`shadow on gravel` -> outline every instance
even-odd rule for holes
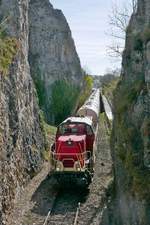
[[[43,216],[46,216],[49,211],[50,210],[53,203],[53,195],[54,197],[58,189],[56,181],[51,177],[47,176],[45,180],[41,182],[40,186],[38,188],[34,194],[33,195],[31,200],[34,202],[34,206],[31,211],[33,212],[31,213],[39,214]]]
[[[89,193],[89,189],[83,190],[72,186],[65,188],[67,187],[60,187],[57,182],[53,177],[48,177],[43,181],[42,181],[40,185],[32,197],[32,202],[34,202],[34,206],[31,211],[32,213],[41,215],[42,216],[46,216],[51,208],[53,214],[62,214],[62,215],[66,213],[66,211],[70,212],[74,210],[74,207],[77,207],[78,202],[83,203],[85,202],[87,198]]]
[[[87,190],[82,190],[76,187],[69,186],[71,187],[69,188],[60,188],[59,192],[55,200],[55,202],[53,206],[52,213],[53,216],[57,216],[57,215],[61,216],[69,214],[69,216],[71,212],[75,213],[78,206],[78,203],[84,203],[86,200],[89,193],[89,191]]]

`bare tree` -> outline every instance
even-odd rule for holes
[[[137,0],[132,0],[132,12],[135,14],[137,10]]]
[[[132,14],[134,13],[135,15],[137,8],[137,0],[128,0],[121,8],[115,3],[113,3],[113,6],[111,12],[109,16],[109,20],[110,30],[108,34],[108,35],[112,37],[112,42],[108,48],[108,55],[119,60],[121,60],[122,54],[124,48],[126,32],[131,15]]]
[[[6,27],[5,27],[7,23],[10,19],[10,16],[8,16],[4,18],[0,21],[0,31],[1,33],[5,31],[6,29]]]
[[[123,44],[119,42],[118,44],[116,43],[113,44],[113,42],[109,47],[108,45],[108,50],[107,51],[109,56],[112,58],[120,60],[122,56],[122,53],[124,48]]]

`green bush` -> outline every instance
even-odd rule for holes
[[[41,80],[40,76],[37,76],[35,80],[34,78],[34,82],[36,87],[39,103],[39,105],[42,109],[42,107],[45,103],[45,88],[44,81]]]
[[[50,107],[51,113],[54,119],[54,123],[57,125],[70,115],[74,108],[76,104],[77,99],[79,94],[79,88],[76,86],[65,80],[57,80],[52,86],[51,90],[52,90],[51,100],[51,104]]]
[[[43,111],[40,111],[40,122],[43,134],[45,138],[45,145],[42,152],[42,156],[44,160],[49,161],[50,161],[50,147],[54,142],[55,137],[56,133],[56,129],[57,131],[56,127],[50,125],[45,122],[44,114]]]

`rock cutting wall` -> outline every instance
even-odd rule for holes
[[[78,85],[82,82],[82,76],[80,62],[76,52],[73,40],[71,36],[71,32],[64,16],[60,10],[54,10],[48,0],[1,0],[0,3],[0,224],[7,224],[7,218],[15,203],[24,187],[28,182],[40,169],[43,163],[42,154],[45,147],[45,140],[40,121],[38,101],[35,86],[42,88],[42,93],[44,96],[43,108],[48,115],[48,112],[50,103],[51,85],[55,80],[62,79],[70,80],[73,84]],[[32,78],[34,78],[34,84]]]
[[[150,186],[150,151],[150,1],[146,0],[138,0],[138,6],[137,13],[131,17],[130,23],[127,30],[126,44],[123,56],[123,67],[122,78],[118,85],[114,98],[115,100],[115,117],[112,141],[113,143],[113,154],[115,174],[115,179],[114,194],[112,202],[108,207],[108,213],[104,220],[103,224],[107,225],[131,225],[135,224],[142,225],[146,225],[150,224],[150,192],[149,194]]]
[[[29,179],[31,177],[40,169],[42,162],[41,153],[44,147],[44,140],[39,119],[39,113],[35,91],[33,87],[33,84],[28,63],[28,32],[29,28],[28,23],[28,1],[21,1],[13,0],[11,1],[5,0],[0,2],[0,18],[8,18],[5,24],[5,30],[8,36],[15,38],[17,43],[16,50],[16,54],[8,70],[7,74],[0,73],[0,180],[0,207],[1,215],[7,213],[13,208],[14,200],[19,196],[20,192]],[[5,218],[3,218],[4,222]]]
[[[74,42],[72,38],[71,32],[67,22],[61,10],[54,9],[48,0],[31,0],[30,3],[29,19],[30,25],[30,30],[29,43],[30,47],[29,56],[29,61],[31,66],[31,70],[32,76],[36,84],[44,94],[44,96],[40,92],[41,102],[41,107],[44,111],[48,121],[52,121],[52,115],[50,114],[51,106],[51,86],[56,80],[60,80],[65,79],[69,81],[73,84],[79,86],[82,84],[82,80],[83,76],[81,69],[80,63],[75,47]],[[44,103],[42,100],[44,98]]]

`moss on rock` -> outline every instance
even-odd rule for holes
[[[132,84],[120,82],[115,93],[115,108],[116,114],[114,127],[115,131],[115,137],[113,135],[113,140],[116,136],[117,138],[115,145],[115,153],[119,158],[122,162],[122,165],[127,176],[124,185],[126,186],[125,189],[129,191],[132,195],[136,195],[141,199],[146,199],[150,198],[149,196],[150,184],[150,175],[149,171],[145,168],[143,160],[143,152],[144,146],[142,134],[141,129],[137,128],[139,127],[133,123],[132,115],[134,106],[139,96],[143,89],[143,95],[144,93],[145,85],[143,80],[135,80]],[[143,126],[143,130],[147,132],[149,129],[149,124],[147,119]]]
[[[0,71],[3,75],[7,75],[9,71],[9,67],[11,64],[15,55],[16,55],[18,47],[18,43],[16,39],[17,38],[9,37],[1,30],[1,27],[0,29]]]

